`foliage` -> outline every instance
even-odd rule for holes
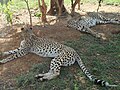
[[[37,12],[37,14],[36,12],[34,16],[39,17],[41,17],[41,13],[39,12]]]
[[[112,84],[116,83],[118,86],[120,82],[119,80],[120,80],[119,74],[120,75],[119,69],[120,63],[120,46],[119,48],[120,42],[120,36],[119,34],[117,35],[113,35],[110,40],[111,41],[100,41],[91,36],[87,35],[83,35],[80,39],[81,40],[73,41],[69,41],[65,42],[66,45],[71,47],[75,49],[80,55],[82,60],[90,71],[93,74],[99,78],[103,79],[111,83]],[[78,65],[78,64],[75,63],[73,66],[69,67],[62,68],[60,76],[52,80],[43,82],[39,82],[39,81],[34,79],[34,76],[39,73],[43,73],[48,71],[49,67],[50,61],[45,61],[40,64],[35,65],[34,64],[32,68],[29,72],[29,73],[22,75],[17,78],[17,82],[20,89],[21,88],[31,90],[107,90],[107,88],[97,86],[92,84],[85,76],[81,71]],[[108,90],[120,90],[120,87],[116,87],[118,88],[111,88]],[[27,89],[30,88],[32,89]]]
[[[11,1],[10,1],[6,4],[7,5],[3,4],[2,9],[2,11],[5,15],[8,23],[12,24],[13,13],[12,6],[13,5],[15,4]]]

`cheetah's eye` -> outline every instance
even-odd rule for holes
[[[32,30],[32,27],[29,28]]]
[[[21,30],[24,30],[24,28],[21,28]]]

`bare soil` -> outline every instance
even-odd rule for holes
[[[16,77],[21,74],[24,73],[28,72],[30,68],[33,64],[42,63],[40,62],[44,60],[47,58],[43,58],[33,54],[30,54],[23,57],[22,57],[10,62],[3,65],[0,65],[0,90],[15,90],[15,77]],[[81,35],[83,35],[83,34],[76,30],[72,29],[66,27],[66,20],[63,18],[61,21],[51,25],[47,25],[46,27],[43,27],[37,23],[40,21],[34,17],[36,19],[33,19],[34,25],[33,30],[36,35],[40,37],[43,37],[52,39],[61,43],[64,43],[64,41],[71,40],[75,40],[80,39]],[[13,29],[10,28],[12,27],[4,27],[4,29],[0,30],[0,52],[11,50],[15,49],[15,48],[19,47],[19,44],[22,39],[21,35],[20,34],[20,29],[22,26],[22,24],[17,24],[13,26]],[[103,33],[109,38],[111,34],[111,31],[115,31],[120,30],[120,25],[116,25],[109,24],[105,25],[99,25],[95,27],[91,28],[99,32],[101,32]],[[100,8],[100,11],[103,11],[109,13],[108,16],[113,18],[114,17],[119,18],[120,20],[120,7],[118,6],[105,6],[105,5]],[[25,21],[23,22],[29,21],[27,10],[24,10],[20,12],[20,14],[16,17],[19,17],[20,20]],[[81,9],[85,11],[95,11],[97,6],[95,5],[91,5],[87,4],[81,6]],[[1,60],[4,57],[0,57]],[[50,20],[51,18],[51,17],[47,19]],[[80,12],[79,10],[78,12]]]

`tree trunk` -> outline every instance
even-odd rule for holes
[[[74,4],[73,1],[74,0],[71,0],[71,6],[72,10],[71,13],[74,13],[75,12],[75,8],[78,3],[78,10],[80,10],[80,1],[82,0],[75,0]]]
[[[38,1],[39,9],[42,14],[41,18],[43,23],[45,23],[43,24],[47,23],[46,15],[47,9],[47,7],[44,1],[45,0],[41,0],[42,1],[42,5],[40,2],[40,0],[39,0]]]
[[[30,8],[28,2],[28,0],[23,0],[26,2],[27,6],[30,19],[30,27],[32,27],[32,18]]]
[[[49,15],[54,15],[52,16],[56,15],[60,15],[59,16],[63,15],[67,12],[65,7],[64,4],[64,0],[51,0],[50,5],[50,10],[46,13]]]

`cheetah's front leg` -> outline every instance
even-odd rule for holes
[[[25,45],[24,46],[25,41],[23,40],[22,42],[21,40],[20,47],[16,49],[3,52],[0,53],[1,56],[9,55],[17,53],[20,49],[23,49]]]
[[[0,62],[0,64],[3,64],[10,61],[15,59],[19,57],[21,57],[27,54],[28,54],[28,50],[25,48],[26,49],[21,49],[16,52],[13,54],[4,59],[3,58]]]
[[[16,49],[3,52],[0,53],[2,57],[3,56],[14,54],[20,50],[22,48],[18,48]]]

